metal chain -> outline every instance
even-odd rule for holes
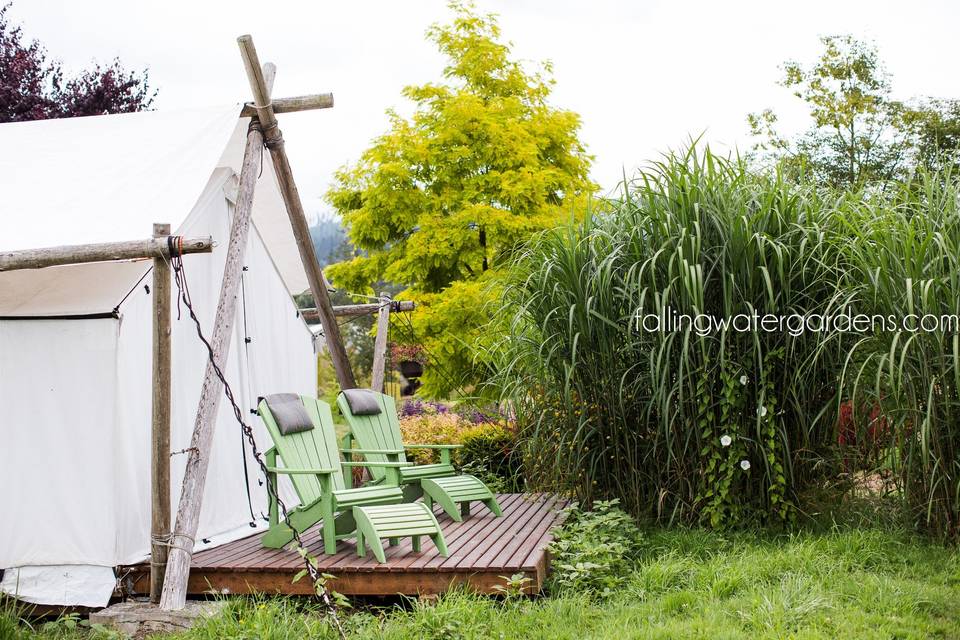
[[[253,456],[265,477],[269,496],[276,500],[283,516],[283,521],[291,530],[297,549],[304,561],[306,571],[313,585],[323,587],[317,590],[340,637],[346,638],[338,613],[338,608],[325,584],[321,584],[322,578],[296,528],[289,525],[289,513],[269,472],[257,445],[252,428],[243,418],[243,413],[223,372],[217,364],[212,346],[202,332],[201,324],[194,310],[182,258],[182,237],[176,236],[176,247],[171,236],[168,242],[170,253],[170,263],[174,273],[174,281],[178,290],[178,320],[181,299],[195,325],[198,337],[206,348],[209,362],[215,374],[222,384],[225,397],[230,402],[235,418],[248,442]]]

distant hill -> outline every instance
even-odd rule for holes
[[[342,259],[344,251],[349,247],[345,232],[339,220],[322,218],[310,227],[310,233],[320,265],[324,266]]]

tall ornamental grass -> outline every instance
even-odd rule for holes
[[[859,312],[896,319],[902,330],[877,332],[861,337],[850,349],[845,372],[845,389],[862,415],[857,423],[866,426],[860,438],[886,453],[878,462],[887,468],[920,527],[953,537],[960,535],[960,305],[960,190],[953,175],[922,175],[885,197],[866,198],[848,210],[845,220],[847,241],[843,245],[847,267],[845,283]]]
[[[528,248],[515,270],[503,315],[513,319],[508,336],[500,346],[499,388],[515,409],[529,477],[533,485],[569,492],[585,501],[616,498],[634,514],[717,526],[752,521],[782,523],[793,519],[806,486],[843,477],[886,479],[920,526],[951,537],[960,534],[960,186],[951,174],[924,175],[884,189],[843,193],[752,172],[743,163],[693,149],[651,166],[579,223],[546,234]],[[762,318],[766,313],[787,319],[784,325],[743,331],[743,317]],[[852,314],[882,319],[860,327],[809,321]],[[653,318],[699,318],[666,329]]]
[[[742,161],[724,159],[693,148],[683,155],[671,156],[622,186],[619,196],[603,203],[582,224],[548,233],[527,250],[507,291],[514,318],[509,337],[502,346],[498,385],[516,410],[533,483],[573,493],[581,500],[618,497],[628,510],[670,521],[704,521],[715,526],[748,520],[781,523],[793,518],[797,490],[813,479],[833,433],[844,355],[841,336],[825,333],[736,331],[733,326],[706,332],[702,323],[667,331],[652,318],[707,315],[719,319],[758,315],[826,313],[844,302],[838,253],[830,239],[836,235],[835,203],[812,188],[795,186],[778,176],[755,176]]]

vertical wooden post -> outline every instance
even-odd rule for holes
[[[163,584],[168,552],[168,543],[171,521],[170,486],[170,416],[171,382],[171,276],[169,264],[165,258],[153,258],[153,312],[152,349],[153,371],[152,389],[151,456],[151,552],[150,599],[153,604],[159,603]],[[153,224],[153,238],[168,237],[171,231],[170,224]]]
[[[378,312],[377,331],[375,341],[371,387],[374,391],[382,392],[385,380],[385,370],[386,352],[388,347],[387,340],[389,332],[389,317],[392,300],[388,292],[381,292],[379,300],[380,307]]]
[[[263,128],[266,145],[269,149],[275,172],[301,258],[320,318],[326,343],[341,389],[355,388],[356,383],[327,290],[327,284],[318,261],[301,201],[285,149],[282,135],[279,129],[257,53],[251,35],[244,35],[237,38],[254,100],[254,105]]]
[[[216,418],[224,387],[215,372],[214,363],[208,362],[202,387],[189,454],[186,465],[174,531],[172,537],[160,606],[165,610],[178,610],[184,608],[193,549],[198,525]],[[263,137],[259,129],[251,129],[248,134],[239,181],[238,195],[228,244],[219,300],[210,341],[216,365],[221,371],[226,368],[239,295],[244,255],[248,240],[255,186],[259,175]]]

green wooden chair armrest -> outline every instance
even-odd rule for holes
[[[307,469],[293,468],[266,467],[268,472],[292,475],[331,475],[337,473],[338,470],[330,468],[311,468]]]
[[[362,455],[376,454],[395,455],[399,455],[403,453],[404,449],[370,449],[348,448],[346,449],[340,449],[340,452],[346,454],[350,454],[354,453]]]
[[[404,444],[404,449],[452,449],[462,448],[463,444]]]
[[[398,468],[414,466],[414,463],[410,462],[389,462],[367,461],[346,461],[341,462],[341,466],[358,467],[370,467],[393,468]]]

